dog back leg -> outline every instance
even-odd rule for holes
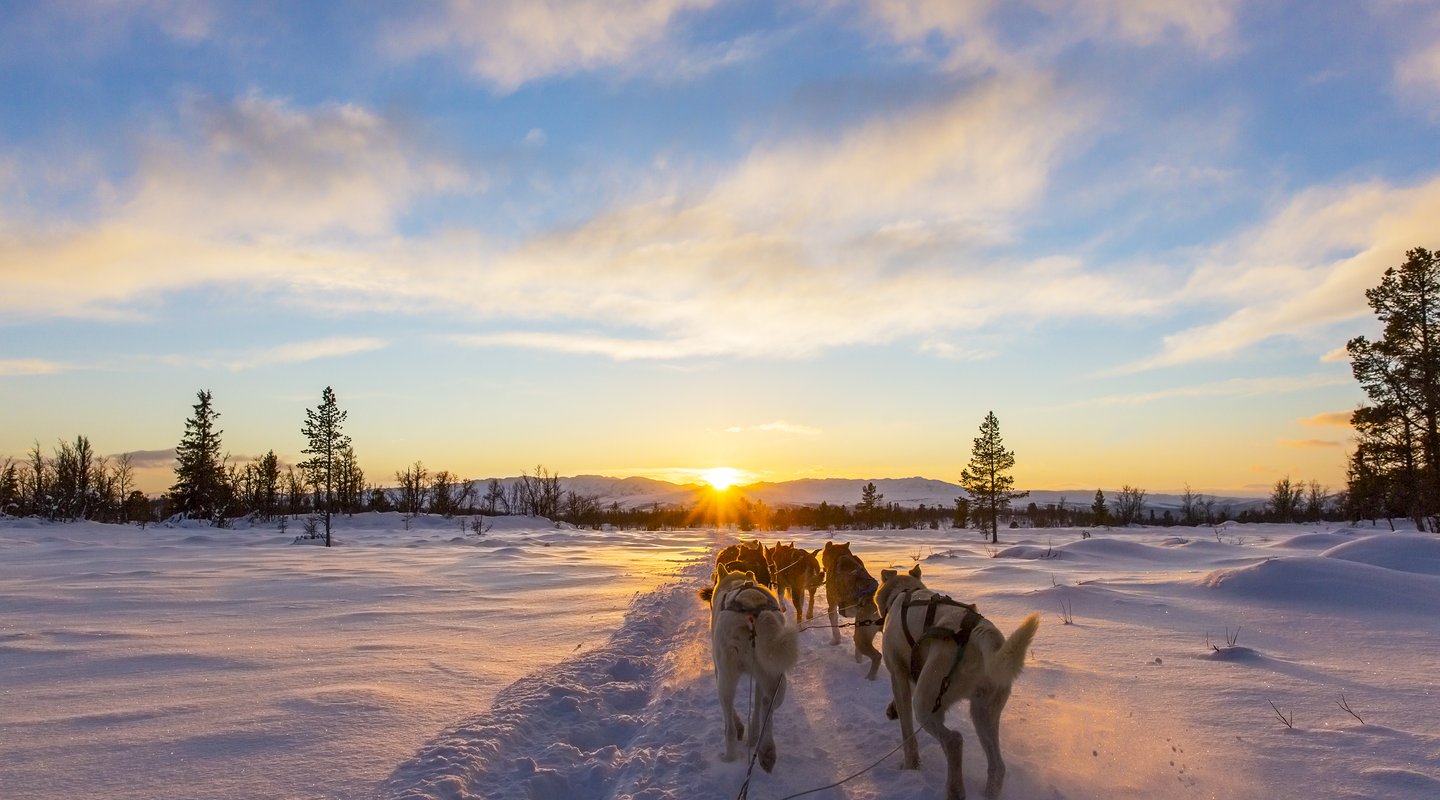
[[[746,735],[744,725],[735,709],[735,695],[740,675],[738,668],[725,669],[717,658],[715,659],[715,670],[720,708],[723,720],[723,731],[725,743],[725,749],[722,757],[723,761],[734,761],[738,756],[737,742]]]
[[[959,732],[947,728],[944,724],[944,709],[932,711],[933,699],[925,701],[923,706],[918,705],[922,702],[921,692],[917,691],[915,698],[920,725],[938,741],[945,756],[947,767],[946,800],[964,800],[966,795],[962,772],[963,738]]]
[[[881,661],[881,653],[874,647],[874,640],[877,634],[878,628],[874,626],[863,626],[859,624],[862,620],[857,612],[857,626],[854,633],[855,653],[857,663],[862,657],[869,657],[871,662],[869,671],[866,676],[867,680],[875,680]]]
[[[999,730],[1001,715],[1010,695],[1010,688],[991,687],[982,688],[970,700],[970,711],[976,734],[987,757],[987,781],[984,795],[988,798],[994,798],[999,795],[1004,781],[1006,770],[1000,751]]]
[[[785,675],[757,677],[754,681],[754,696],[752,700],[751,731],[752,745],[758,748],[758,763],[767,774],[772,771],[777,759],[777,751],[774,739],[775,710],[783,700],[785,689]]]
[[[827,608],[830,627],[831,638],[830,645],[839,645],[841,642],[841,637],[839,631],[839,616],[838,612],[839,604],[837,600],[831,596],[829,589],[827,587]]]
[[[888,716],[899,721],[903,747],[902,769],[919,769],[919,761],[918,744],[915,739],[915,733],[911,705],[911,691],[908,674],[899,671],[892,665],[890,669],[893,701],[887,711]]]

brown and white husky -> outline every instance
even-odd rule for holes
[[[725,747],[722,759],[729,762],[738,756],[737,743],[748,731],[735,710],[735,694],[741,675],[750,674],[753,687],[748,733],[747,748],[758,748],[758,762],[765,771],[771,771],[776,761],[773,713],[784,701],[787,672],[798,659],[798,630],[789,625],[773,592],[748,571],[731,572],[723,562],[716,566],[714,586],[700,590],[700,597],[712,605],[712,654],[723,723]]]
[[[1006,769],[998,746],[1000,717],[1010,695],[1013,682],[1023,669],[1027,651],[1038,629],[1039,614],[1030,613],[1008,639],[972,605],[960,603],[925,587],[918,564],[906,574],[884,569],[875,600],[884,617],[881,653],[891,677],[893,704],[886,714],[899,719],[904,750],[903,769],[919,769],[919,757],[912,716],[939,742],[947,760],[946,800],[963,800],[965,793],[961,770],[962,735],[944,726],[945,709],[967,699],[976,734],[986,755],[988,768],[984,795],[994,798],[1002,787]]]
[[[837,544],[827,541],[821,552],[829,620],[831,625],[831,645],[841,644],[839,617],[854,619],[854,657],[857,662],[869,657],[871,665],[866,679],[875,680],[881,661],[881,655],[873,643],[880,630],[880,615],[874,603],[874,594],[879,584],[868,572],[862,560],[851,552],[849,543]]]

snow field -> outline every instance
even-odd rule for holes
[[[656,800],[736,798],[747,765],[721,762],[720,721],[710,663],[707,607],[694,595],[708,580],[713,553],[735,533],[562,531],[541,520],[508,520],[484,537],[462,534],[458,522],[369,515],[340,521],[341,548],[317,552],[271,530],[135,529],[0,519],[0,794],[6,797],[353,797]],[[1031,610],[1042,612],[1041,630],[1002,722],[1008,798],[1430,798],[1440,795],[1440,706],[1434,614],[1440,607],[1440,540],[1428,535],[1292,524],[1202,529],[1049,530],[1003,531],[1001,546],[984,545],[972,531],[873,531],[845,533],[872,573],[920,561],[929,585],[979,606],[1006,634]],[[780,757],[773,775],[754,770],[749,798],[775,800],[847,777],[899,745],[898,725],[883,718],[889,678],[868,682],[848,640],[833,648],[824,629],[804,630],[786,701],[773,718]],[[931,800],[944,788],[943,757],[922,732],[920,771],[899,771],[899,755],[819,798]],[[951,710],[948,723],[966,735],[965,770],[972,797],[983,787],[984,760],[963,707]],[[796,531],[783,538],[817,548],[826,535]],[[1336,706],[1342,694],[1364,723]]]

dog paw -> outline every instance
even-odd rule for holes
[[[774,766],[778,755],[774,743],[768,743],[761,748],[758,761],[763,770],[767,773],[772,772]]]

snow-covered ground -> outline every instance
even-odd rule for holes
[[[708,611],[693,594],[708,578],[713,549],[735,539],[730,531],[601,532],[558,529],[543,520],[507,520],[480,538],[452,520],[369,515],[339,521],[338,549],[291,545],[295,531],[136,528],[0,519],[0,796],[7,798],[529,798],[536,800],[735,798],[747,765],[720,762],[720,724],[708,654]],[[1009,768],[1004,798],[1248,797],[1429,798],[1440,796],[1440,536],[1327,526],[1233,525],[1220,529],[1165,529],[1004,531],[998,548],[960,530],[843,533],[872,570],[920,561],[929,585],[971,601],[1008,633],[1031,609],[1043,612],[1042,628],[1001,726]],[[865,669],[820,629],[805,631],[788,698],[774,718],[780,760],[773,775],[755,770],[748,797],[775,800],[840,780],[898,746],[898,725],[883,719],[889,681],[864,681]],[[943,758],[923,733],[920,772],[900,771],[898,755],[820,798],[930,800],[943,788]],[[968,788],[979,797],[985,765],[964,713],[950,714],[965,735]],[[824,534],[796,531],[784,537],[818,547]],[[1337,706],[1342,695],[1363,723]]]

